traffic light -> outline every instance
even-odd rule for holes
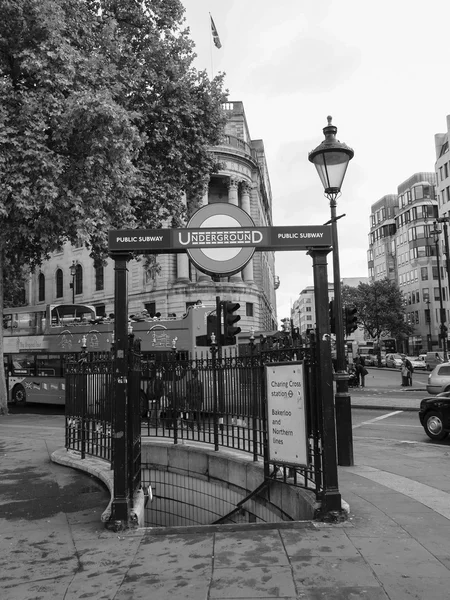
[[[236,345],[236,336],[241,332],[241,328],[234,325],[239,321],[241,317],[235,313],[240,307],[240,303],[234,303],[230,301],[223,301],[223,314],[224,328],[223,345]]]
[[[357,309],[354,307],[345,307],[344,311],[345,315],[345,331],[347,336],[351,335],[357,328]]]
[[[291,329],[291,325],[290,320],[291,319],[285,318],[281,320],[282,326],[282,331],[289,333]]]
[[[207,331],[206,335],[196,336],[196,346],[212,346],[212,333],[215,337],[215,343],[218,343],[217,336],[217,316],[209,314],[206,321],[207,327]]]
[[[334,304],[334,300],[329,301],[329,316],[330,328],[330,332],[334,334],[336,333],[335,312]]]
[[[206,345],[211,345],[212,339],[212,333],[216,338],[217,334],[217,316],[215,315],[207,315],[207,340],[208,344]],[[215,339],[216,343],[218,342],[217,338],[216,340]]]

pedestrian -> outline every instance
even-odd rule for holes
[[[406,359],[404,358],[402,359],[401,374],[401,382],[402,380],[401,386],[406,388],[409,384],[409,370],[406,364]]]
[[[368,373],[368,372],[365,365],[365,361],[364,357],[360,356],[355,359],[355,367],[358,379],[359,384],[361,387],[365,387],[365,377]]]
[[[158,369],[155,374],[155,377],[152,383],[152,389],[150,407],[150,419],[158,426],[161,416],[163,410],[167,408],[167,399],[165,395],[165,388],[164,384],[162,371]]]
[[[198,372],[196,369],[192,371],[191,377],[186,386],[186,393],[187,409],[192,419],[190,423],[191,430],[194,428],[194,422],[197,426],[197,429],[200,430],[200,424],[201,412],[203,405],[204,394],[202,381],[198,377]]]
[[[412,364],[408,358],[405,359],[405,364],[407,371],[408,386],[412,386],[412,375],[414,371],[413,365]]]

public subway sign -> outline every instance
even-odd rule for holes
[[[273,462],[299,466],[308,466],[308,449],[306,423],[304,369],[302,361],[293,363],[273,363],[265,367],[267,396],[267,422],[269,457],[269,461]]]
[[[196,211],[184,229],[129,230],[115,230],[109,232],[109,253],[126,252],[176,253],[187,252],[191,260],[201,271],[212,274],[231,275],[241,270],[251,259],[255,251],[307,250],[312,247],[331,247],[331,230],[329,226],[313,226],[257,227],[249,215],[239,207],[229,203],[213,203],[205,206]]]
[[[202,248],[239,247],[244,246],[253,247],[257,250],[305,250],[311,247],[320,247],[331,246],[331,232],[328,226],[282,226],[278,227],[259,227],[236,229],[223,228],[199,229],[165,229],[143,230],[117,230],[109,231],[109,252],[115,252],[130,251],[163,253],[181,252],[194,248]]]

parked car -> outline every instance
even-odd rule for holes
[[[427,352],[425,359],[426,366],[428,371],[432,371],[437,365],[444,362],[444,356],[443,352],[438,352],[434,351],[432,352]]]
[[[439,394],[432,398],[426,398],[421,401],[419,412],[419,420],[429,438],[433,440],[442,440],[446,438],[450,431],[450,390]]]
[[[414,370],[426,370],[426,365],[424,361],[419,360],[419,359],[420,358],[416,357],[407,356],[406,359],[409,360]]]
[[[450,363],[448,362],[446,363],[442,363],[435,367],[428,377],[428,381],[426,387],[429,394],[435,395],[444,392],[450,391]]]
[[[391,368],[400,368],[402,365],[402,357],[401,355],[396,353],[394,354],[391,353],[386,355],[386,367]]]

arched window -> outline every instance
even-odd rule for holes
[[[43,273],[39,273],[38,284],[38,301],[45,301],[45,277]]]
[[[58,298],[62,298],[63,296],[63,271],[59,268],[56,272],[56,297]]]
[[[83,270],[81,265],[77,263],[76,267],[75,278],[75,293],[78,294],[82,294],[83,292]]]

